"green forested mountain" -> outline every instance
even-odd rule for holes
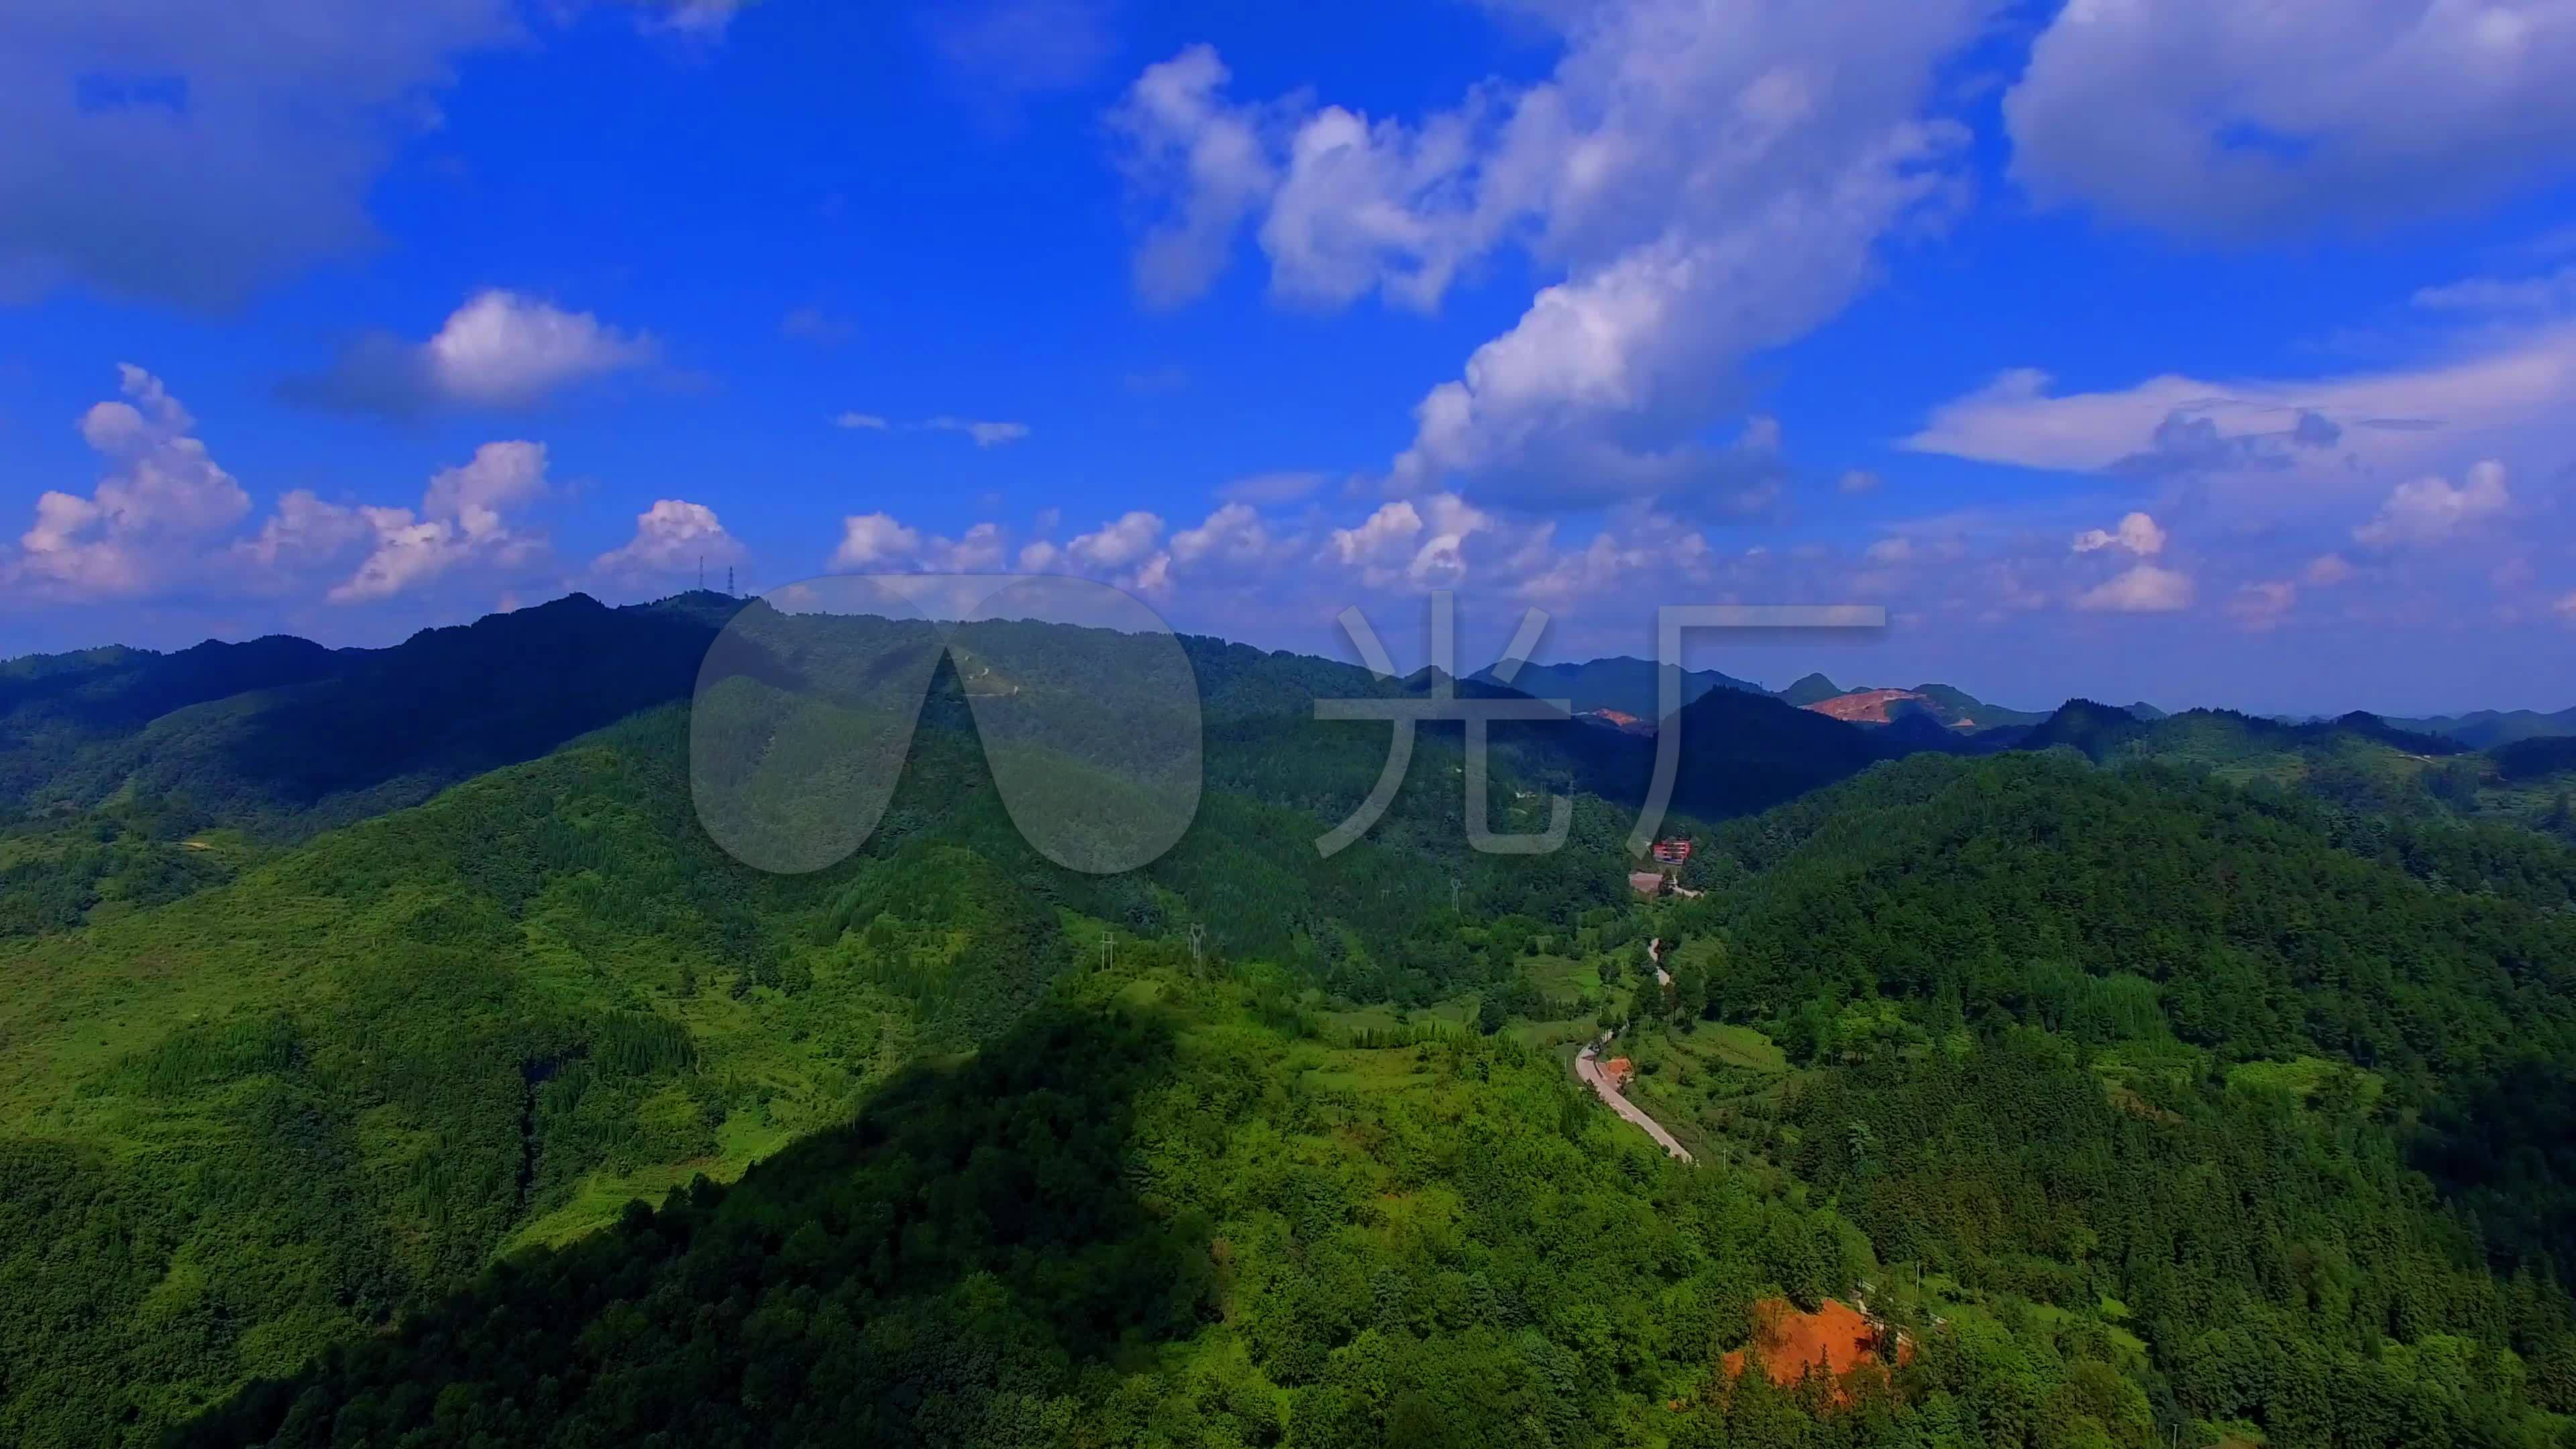
[[[1614,656],[1575,663],[1525,663],[1515,672],[1508,687],[1534,697],[1566,699],[1575,711],[1615,710],[1652,722],[1661,715],[1659,667],[1654,661],[1627,656]],[[1716,688],[1756,694],[1768,694],[1761,686],[1715,670],[1678,670],[1682,704],[1692,703]],[[1489,683],[1500,683],[1490,668],[1470,677]]]
[[[330,1445],[885,1443],[1044,1445],[2562,1444],[2576,1403],[2576,1329],[2562,1288],[2576,1188],[2559,1121],[2576,1096],[2576,853],[2516,818],[2387,790],[2319,789],[2336,771],[2481,769],[2481,792],[2553,778],[2554,761],[2426,752],[2356,723],[2282,736],[2224,715],[2063,730],[2065,748],[1971,756],[1720,688],[1685,709],[1673,832],[1698,840],[1678,898],[1635,900],[1623,846],[1655,743],[1578,725],[1500,725],[1489,818],[1525,832],[1575,792],[1566,847],[1530,857],[1466,851],[1457,727],[1426,728],[1404,790],[1367,839],[1326,859],[1313,844],[1378,778],[1387,727],[1315,721],[1315,699],[1427,687],[1209,639],[1180,640],[1207,740],[1196,821],[1152,866],[1100,876],[1051,864],[1014,818],[1034,787],[1093,794],[1150,783],[1144,728],[1113,689],[1148,666],[1121,635],[1014,623],[936,637],[920,624],[767,622],[729,680],[756,749],[731,767],[837,808],[834,777],[794,771],[846,714],[926,703],[877,828],[847,860],[784,876],[742,866],[699,823],[687,692],[734,605],[711,596],[631,611],[571,601],[374,652],[262,652],[321,673],[226,694],[220,652],[147,686],[154,656],[114,653],[12,666],[0,684],[89,681],[7,706],[18,815],[0,842],[0,1442]],[[1892,1379],[1780,1386],[1724,1369],[1780,1299],[1808,1307],[1862,1301],[1904,1349]],[[1574,1085],[1571,1046],[1612,1026],[1640,1072],[1631,1090],[1700,1160],[1673,1164]],[[366,714],[405,649],[416,702],[456,701],[479,676],[529,691],[479,725]],[[353,718],[382,726],[363,751],[325,748]]]

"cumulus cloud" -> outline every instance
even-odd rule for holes
[[[509,528],[506,512],[544,495],[547,487],[547,449],[541,444],[521,440],[483,444],[469,462],[433,474],[418,513],[406,508],[360,507],[355,511],[373,537],[373,546],[354,574],[327,592],[331,602],[352,603],[386,599],[427,583],[467,563],[512,565],[528,561],[544,549],[543,540]]]
[[[256,535],[232,545],[234,555],[262,572],[288,570],[338,556],[371,535],[370,525],[357,508],[324,500],[310,490],[297,489],[280,496],[273,511]]]
[[[1634,5],[1544,7],[1533,16],[1557,29],[1564,49],[1552,75],[1529,85],[1483,82],[1454,107],[1415,119],[1374,116],[1297,96],[1261,103],[1231,99],[1225,65],[1203,46],[1146,70],[1112,119],[1141,192],[1159,211],[1137,254],[1138,284],[1150,301],[1186,300],[1211,284],[1248,226],[1268,261],[1272,293],[1294,304],[1334,306],[1372,293],[1409,308],[1435,306],[1460,275],[1512,247],[1555,276],[1509,330],[1487,342],[1417,406],[1415,437],[1392,466],[1399,491],[1425,494],[1474,483],[1479,497],[1543,505],[1577,493],[1592,502],[1658,496],[1740,512],[1749,489],[1728,475],[1748,458],[1712,454],[1695,440],[1728,411],[1729,376],[1750,353],[1794,339],[1832,315],[1874,279],[1879,241],[1953,197],[1964,130],[1922,118],[1939,62],[1974,36],[1987,7],[1975,0],[1889,5],[1857,18],[1848,6],[1710,6],[1691,0],[1646,0]]]
[[[1163,518],[1149,512],[1134,509],[1095,530],[1075,536],[1065,547],[1065,555],[1077,564],[1102,569],[1114,569],[1139,561],[1152,552],[1165,527]]]
[[[19,539],[16,556],[7,561],[4,578],[11,587],[53,598],[137,597],[166,587],[191,568],[200,541],[231,527],[250,509],[250,498],[193,433],[195,421],[158,378],[133,364],[119,365],[121,399],[97,403],[80,418],[78,431],[108,466],[88,497],[48,490],[37,499],[33,524]]]
[[[635,534],[626,544],[595,557],[591,567],[596,574],[633,576],[676,575],[692,571],[702,563],[731,564],[743,556],[742,546],[724,527],[715,511],[702,503],[662,498],[637,515]]]
[[[2015,176],[2044,202],[2086,201],[2117,217],[2198,234],[2228,236],[2311,231],[2331,223],[2407,221],[2576,173],[2576,157],[2563,138],[2576,131],[2576,9],[2558,0],[2260,6],[2225,0],[2079,0],[2062,8],[2032,46],[2027,68],[2002,101]]]
[[[22,295],[76,282],[121,295],[205,307],[226,306],[311,261],[358,252],[374,239],[365,201],[378,172],[464,56],[520,37],[519,7],[508,0],[268,0],[253,17],[226,7],[57,3],[0,5],[0,183],[0,276]]]
[[[2576,621],[2576,590],[2571,592],[2555,600],[2552,607],[2557,614],[2572,621]]]
[[[2115,531],[2096,529],[2086,530],[2075,537],[2072,546],[2074,552],[2088,553],[2116,547],[2142,557],[2151,557],[2161,552],[2167,540],[2166,532],[2148,515],[2142,512],[2132,512],[2123,517]]]
[[[925,547],[923,558],[926,567],[939,572],[981,573],[999,570],[1005,557],[1005,544],[1000,526],[990,521],[972,524],[960,538],[933,537]]]
[[[2193,580],[2177,571],[2141,563],[2078,595],[2073,602],[2077,609],[2094,612],[2139,613],[2171,612],[2189,608],[2194,596]]]
[[[378,333],[346,348],[330,370],[318,376],[290,379],[281,390],[292,400],[323,407],[405,417],[456,409],[512,409],[533,406],[571,386],[651,363],[660,353],[653,338],[604,325],[594,314],[569,312],[547,302],[497,288],[475,294],[452,313],[433,336],[415,346]]]
[[[1263,132],[1272,122],[1264,113],[1236,106],[1218,94],[1232,76],[1212,47],[1196,44],[1171,59],[1147,67],[1108,120],[1122,143],[1121,162],[1132,187],[1147,198],[1171,200],[1163,217],[1149,229],[1132,263],[1135,288],[1148,303],[1161,306],[1179,305],[1202,294],[1224,268],[1240,228],[1276,186],[1275,170]]]
[[[2329,553],[2318,557],[2308,564],[2302,574],[2303,581],[2311,586],[2328,587],[2345,582],[2354,577],[2356,571],[2353,565],[2338,554]]]
[[[1851,469],[1842,474],[1837,485],[1838,491],[1846,495],[1860,495],[1874,492],[1881,486],[1881,480],[1875,472],[1859,469]]]
[[[845,517],[842,538],[831,559],[832,567],[851,569],[891,566],[911,558],[920,546],[921,536],[917,530],[902,525],[889,515],[881,512]]]
[[[1187,565],[1210,559],[1239,564],[1261,563],[1268,555],[1272,544],[1268,527],[1254,507],[1242,502],[1230,502],[1216,509],[1197,527],[1174,532],[1170,540],[1170,552],[1177,562]]]
[[[2502,515],[2513,506],[2502,464],[2491,460],[2471,466],[2463,483],[2455,486],[2442,477],[2430,476],[2398,484],[2372,520],[2352,530],[2356,542],[2377,547],[2431,544],[2447,540],[2465,528]]]
[[[1568,608],[1630,592],[1658,581],[1682,578],[1704,583],[1709,574],[1711,552],[1702,534],[1662,515],[1627,519],[1624,527],[1600,529],[1584,546],[1560,551],[1554,547],[1555,524],[1540,525],[1502,564],[1504,572],[1518,577],[1512,591],[1521,598],[1556,608]],[[1748,557],[1759,558],[1764,551],[1758,549]]]
[[[1356,570],[1371,587],[1383,587],[1400,580],[1425,587],[1456,583],[1465,572],[1464,544],[1468,537],[1494,527],[1494,519],[1455,494],[1441,493],[1416,500],[1400,499],[1386,503],[1356,526],[1331,530],[1322,556]]]
[[[34,524],[0,560],[0,588],[37,597],[68,599],[140,598],[175,594],[280,595],[341,575],[323,597],[342,604],[389,598],[464,568],[508,570],[531,564],[547,553],[547,539],[515,521],[521,510],[547,494],[548,454],[543,444],[525,441],[487,442],[465,463],[433,473],[416,508],[328,500],[309,488],[286,491],[253,533],[235,532],[252,505],[248,494],[194,435],[195,421],[156,376],[130,365],[121,368],[122,399],[95,405],[79,419],[79,431],[109,465],[90,497],[47,491],[36,504]]]

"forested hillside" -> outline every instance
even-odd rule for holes
[[[225,655],[103,652],[0,670],[17,814],[0,846],[0,1442],[213,1444],[1864,1445],[2567,1444],[2576,1403],[2576,1322],[2558,1276],[2576,1247],[2576,1171],[2561,1124],[2576,1095],[2576,852],[2517,815],[2451,806],[2420,776],[2472,760],[2484,791],[2561,779],[2544,743],[2484,757],[2379,728],[2061,712],[2045,751],[1862,729],[1749,692],[1712,688],[1679,716],[1684,895],[1637,900],[1624,845],[1655,742],[1579,724],[1502,725],[1487,799],[1468,801],[1457,727],[1426,727],[1397,801],[1359,844],[1317,853],[1387,761],[1387,726],[1316,721],[1315,700],[1429,687],[1203,638],[1148,667],[1120,635],[1008,623],[938,637],[916,622],[772,622],[725,686],[751,752],[723,766],[830,824],[845,778],[797,773],[810,753],[920,711],[881,818],[848,858],[790,875],[742,865],[700,823],[688,691],[731,606],[708,597],[634,611],[570,601],[370,654],[260,645],[241,667],[308,675],[248,687]],[[1205,732],[1204,785],[1188,832],[1141,871],[1067,870],[1030,843],[1027,792],[1153,788],[1153,727],[1091,681],[1185,663]],[[1832,1298],[1867,1307],[1884,1371],[1834,1384],[1736,1371],[1782,1315]],[[1699,1158],[1675,1165],[1574,1084],[1572,1046],[1616,1027],[1642,1103]],[[368,713],[400,654],[423,709],[487,675],[529,692],[476,725]],[[1532,857],[1469,852],[1464,812],[1529,832],[1574,793],[1565,847]],[[2326,789],[2341,768],[2421,789]]]

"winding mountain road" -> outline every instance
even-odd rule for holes
[[[1670,1133],[1639,1107],[1627,1099],[1609,1080],[1599,1061],[1600,1049],[1611,1041],[1614,1033],[1606,1032],[1597,1040],[1582,1047],[1574,1063],[1575,1073],[1617,1114],[1643,1130],[1672,1157],[1687,1163],[1694,1161],[1692,1155]],[[1650,963],[1660,984],[1669,985],[1670,978],[1661,965],[1659,937],[1649,940],[1647,951]]]
[[[1601,1041],[1583,1047],[1574,1063],[1576,1073],[1614,1112],[1643,1130],[1672,1157],[1688,1163],[1693,1161],[1692,1155],[1669,1132],[1612,1086],[1598,1059]]]

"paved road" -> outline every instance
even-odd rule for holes
[[[1671,1156],[1687,1163],[1693,1161],[1691,1154],[1667,1131],[1642,1110],[1612,1087],[1598,1060],[1599,1043],[1585,1045],[1575,1061],[1575,1072],[1614,1112],[1643,1130]]]

